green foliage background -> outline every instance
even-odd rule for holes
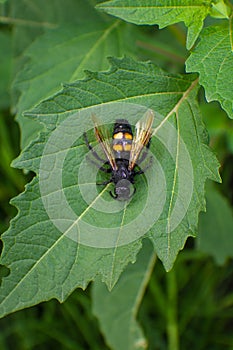
[[[4,248],[0,268],[0,310],[2,316],[12,312],[1,320],[0,349],[45,349],[53,347],[60,349],[172,349],[186,349],[191,343],[193,349],[233,349],[233,338],[231,328],[233,317],[232,261],[233,243],[233,128],[231,119],[233,115],[232,2],[220,0],[164,0],[163,4],[157,0],[113,0],[105,2],[90,0],[46,1],[2,0],[0,4],[0,171],[0,225],[1,233],[7,230],[10,219],[17,215],[10,228],[3,236]],[[167,236],[158,239],[156,232],[164,232],[164,226],[156,227],[148,236],[150,240],[137,241],[132,246],[115,249],[113,260],[111,251],[80,248],[81,258],[76,261],[76,244],[67,239],[61,240],[43,211],[36,177],[24,188],[38,170],[41,151],[48,136],[66,116],[81,108],[126,98],[141,102],[166,116],[176,127],[179,115],[180,133],[190,147],[195,173],[195,191],[189,211],[171,244],[171,256],[165,256]],[[218,181],[218,162],[207,146],[207,135],[203,127],[202,118],[209,132],[209,144],[217,155],[221,165],[222,184],[208,183],[204,192],[204,184],[207,177]],[[188,236],[197,235],[197,239],[189,238],[170,272],[165,272],[159,257],[167,269],[171,268],[178,252],[182,248]],[[63,301],[73,292],[61,306],[55,299],[12,314],[16,310],[53,298]],[[79,88],[84,92],[94,92],[92,98],[86,95],[76,98]],[[164,167],[174,172],[174,162],[165,160]],[[207,200],[207,213],[200,213],[197,231],[198,212],[205,209],[204,194]],[[76,287],[84,288],[94,278],[94,283],[84,292]],[[9,200],[22,192],[12,203],[20,210],[8,204]],[[187,72],[198,73],[201,90],[197,92],[198,76]],[[10,163],[17,157],[13,164],[25,172],[11,168]],[[41,258],[47,250],[52,251],[45,260]],[[110,293],[103,281],[111,288],[115,286]],[[169,204],[164,216],[169,216]],[[110,69],[109,56],[118,57],[112,58]],[[159,152],[157,146],[151,152]],[[153,63],[140,63],[149,60]]]

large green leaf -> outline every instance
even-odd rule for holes
[[[136,320],[136,316],[142,299],[155,262],[155,255],[149,242],[145,241],[146,244],[142,248],[135,264],[128,266],[120,278],[113,291],[109,292],[103,283],[96,281],[94,282],[92,291],[93,301],[93,312],[98,319],[107,344],[109,344],[111,349],[132,350],[136,350],[145,349],[147,342]]]
[[[203,26],[203,21],[210,12],[212,0],[162,0],[164,1],[158,0],[111,0],[97,5],[97,8],[105,11],[110,14],[121,18],[129,22],[141,25],[144,24],[150,24],[148,25],[158,24],[160,28],[182,21],[188,27],[187,42],[187,49],[191,48],[195,42]]]
[[[201,40],[188,59],[186,65],[188,72],[200,72],[200,83],[204,86],[207,100],[209,101],[218,100],[231,118],[233,118],[233,63],[232,18],[228,21],[224,21],[220,24],[206,28],[201,35]]]
[[[226,199],[216,189],[212,184],[207,187],[207,209],[206,213],[201,213],[199,223],[199,234],[197,243],[199,250],[207,253],[212,255],[218,264],[224,264],[228,258],[233,257],[233,236],[232,232],[233,226],[233,214],[232,209]]]
[[[10,229],[3,236],[4,247],[1,264],[8,266],[12,272],[3,281],[1,291],[1,306],[0,311],[2,315],[53,297],[63,300],[77,287],[83,287],[99,273],[111,290],[127,263],[135,261],[136,255],[141,247],[141,240],[147,233],[154,244],[155,250],[167,270],[171,268],[178,252],[183,247],[188,236],[195,235],[199,211],[205,209],[204,184],[207,177],[218,180],[218,162],[206,144],[207,139],[196,101],[197,85],[198,81],[194,75],[176,75],[168,74],[150,63],[139,63],[127,58],[122,59],[111,59],[112,70],[102,73],[89,73],[86,79],[64,86],[63,90],[44,101],[28,114],[43,123],[47,129],[38,139],[31,143],[14,163],[17,167],[32,170],[38,174],[22,194],[12,202],[19,210],[18,216],[12,221]],[[155,111],[154,133],[150,153],[153,160],[152,165],[143,176],[138,177],[135,184],[137,191],[129,203],[114,201],[108,193],[111,186],[96,187],[97,168],[86,158],[87,148],[82,136],[83,132],[93,128],[91,117],[93,113],[102,118],[104,123],[112,123],[118,118],[128,118],[133,125],[149,108]],[[88,132],[89,136],[94,139],[93,132]],[[109,178],[103,174],[102,179]]]

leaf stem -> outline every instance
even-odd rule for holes
[[[137,296],[137,297],[135,300],[135,304],[133,310],[133,314],[135,318],[137,314],[141,303],[150,279],[157,259],[157,257],[155,253],[151,253],[151,255],[150,259],[148,263],[147,269],[144,275],[144,277],[142,281],[141,286],[138,291]]]
[[[54,23],[34,21],[32,20],[28,20],[17,18],[8,17],[4,16],[0,16],[0,23],[8,24],[12,24],[24,26],[37,27],[54,28],[56,28],[58,25]]]
[[[166,274],[167,286],[167,330],[168,346],[168,350],[179,350],[179,334],[178,330],[177,309],[177,285],[176,280],[175,271],[173,268],[171,271]]]
[[[184,64],[185,62],[185,58],[182,56],[178,54],[172,52],[160,47],[157,45],[153,45],[149,43],[142,41],[138,40],[136,43],[137,46],[141,48],[145,49],[149,51],[154,52],[163,56],[178,63],[180,63]]]

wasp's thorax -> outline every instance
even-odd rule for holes
[[[112,172],[112,179],[114,183],[116,183],[121,180],[129,180],[132,184],[133,182],[133,173],[132,171],[128,169],[129,161],[126,159],[116,159],[117,169]]]

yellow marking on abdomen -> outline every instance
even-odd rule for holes
[[[129,144],[125,144],[124,147],[124,151],[131,151],[131,146],[133,145]]]
[[[119,132],[113,135],[114,140],[115,139],[122,139],[123,137],[123,133],[121,132]]]
[[[113,146],[113,150],[115,151],[119,151],[117,152],[122,151],[123,151],[123,147],[122,144],[114,144]]]
[[[130,140],[132,140],[132,134],[128,133],[124,133],[124,138]]]

